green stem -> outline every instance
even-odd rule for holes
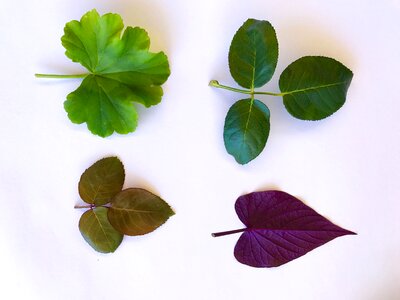
[[[239,89],[227,86],[219,84],[219,82],[215,80],[211,80],[209,84],[211,86],[218,88],[229,90],[231,91],[240,93],[245,94],[249,94],[251,95],[253,93],[249,90],[247,90]]]
[[[219,84],[219,82],[215,80],[211,80],[209,84],[209,85],[214,87],[223,89],[228,90],[239,93],[252,95],[262,95],[279,96],[283,96],[287,93],[281,93],[263,92],[258,92],[250,90],[239,89],[228,86],[223,85]]]
[[[35,74],[35,77],[40,78],[83,78],[90,74],[85,73],[87,74],[83,74],[67,75],[49,74]]]

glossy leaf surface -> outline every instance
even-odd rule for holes
[[[174,214],[174,213],[170,206],[162,199],[146,190],[138,188],[131,188],[122,191],[113,198],[108,214],[109,221],[118,231],[127,235],[143,235],[153,231],[166,222],[168,218]]]
[[[270,112],[266,105],[258,100],[245,99],[237,102],[231,107],[225,119],[224,134],[224,142],[228,153],[232,155],[238,163],[245,164],[252,160],[259,155],[264,148],[270,131]]]
[[[83,201],[90,204],[98,205],[103,205],[111,201],[112,198],[122,190],[125,178],[124,168],[122,162],[116,157],[110,157],[99,160],[95,163],[83,173],[80,179],[78,189],[79,189],[79,193]]]
[[[260,87],[267,83],[273,76],[277,64],[278,56],[278,44],[275,31],[270,22],[252,19],[248,19],[239,29],[234,36],[229,51],[229,66],[231,74],[237,83],[243,87],[251,89],[256,87]]]
[[[122,241],[123,235],[112,227],[107,217],[107,212],[108,208],[104,207],[97,207],[87,211],[81,216],[79,223],[79,229],[81,233],[84,238],[92,248],[99,252],[103,253],[107,253],[114,252],[118,247]]]
[[[149,52],[150,41],[146,31],[140,28],[127,27],[122,34],[124,25],[120,16],[116,14],[107,14],[100,16],[95,9],[84,15],[80,21],[72,21],[66,24],[61,42],[66,49],[66,55],[74,61],[81,64],[90,71],[90,75],[87,76],[77,90],[69,94],[64,106],[72,122],[79,124],[86,122],[89,129],[92,133],[104,137],[111,135],[114,131],[118,133],[125,134],[135,130],[137,123],[137,113],[132,102],[138,102],[148,107],[159,103],[163,94],[161,86],[167,79],[170,73],[168,60],[164,52],[154,53]]]
[[[339,62],[331,58],[318,56],[308,56],[299,59],[288,66],[283,72],[280,77],[279,84],[283,97],[284,104],[289,113],[295,117],[304,120],[319,120],[328,117],[339,109],[345,102],[348,88],[352,80],[353,74],[349,69]]]
[[[234,254],[237,260],[242,263],[254,267],[276,267],[302,256],[312,250],[336,238],[344,235],[355,234],[334,224],[322,216],[293,196],[287,193],[279,191],[265,191],[252,193],[239,197],[236,202],[235,207],[238,216],[246,227],[245,229],[234,231],[229,233],[243,232],[238,241],[234,250]],[[225,235],[220,233],[213,236],[218,236]]]

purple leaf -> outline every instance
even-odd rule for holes
[[[238,241],[235,247],[234,254],[237,260],[244,264],[255,267],[277,267],[299,257],[339,236],[355,234],[334,224],[293,196],[287,193],[280,191],[266,191],[251,193],[238,198],[235,205],[236,212],[240,220],[245,224],[247,228],[212,234],[216,237],[234,233],[243,232]]]

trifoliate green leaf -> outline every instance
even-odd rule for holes
[[[283,94],[283,101],[286,108],[290,114],[297,118],[304,120],[319,120],[328,117],[338,110],[345,103],[347,91],[351,82],[353,75],[352,71],[341,63],[332,58],[317,56],[307,56],[299,59],[288,66],[283,72],[280,77],[279,83],[280,89]]]
[[[125,180],[125,174],[122,162],[116,157],[108,157],[100,160],[95,163],[84,172],[81,177],[79,183],[79,193],[83,201],[87,203],[96,205],[97,206],[103,205],[109,203],[113,197],[121,191]]]
[[[125,134],[134,131],[137,125],[137,111],[131,102],[138,102],[147,107],[158,104],[161,100],[163,93],[161,86],[168,78],[170,73],[167,56],[163,52],[155,53],[149,52],[150,41],[147,32],[140,28],[127,27],[122,34],[124,26],[121,17],[117,14],[107,14],[100,16],[95,9],[84,15],[79,22],[75,20],[66,24],[62,43],[66,50],[66,54],[69,58],[87,68],[90,73],[83,81],[78,89],[67,96],[64,106],[71,121],[78,124],[86,122],[89,129],[92,133],[103,137],[109,136],[114,132]]]
[[[104,207],[97,207],[87,211],[81,216],[79,223],[79,229],[81,233],[84,238],[92,248],[99,252],[103,253],[107,253],[114,252],[118,247],[122,241],[124,235],[114,229],[107,218],[107,214],[108,208]]]
[[[245,88],[252,89],[256,87],[260,87],[267,83],[273,76],[277,64],[278,56],[278,43],[275,31],[271,24],[267,21],[248,19],[239,29],[234,36],[229,51],[229,67],[232,76],[238,84]]]
[[[224,133],[224,142],[228,153],[234,156],[236,161],[241,164],[246,164],[258,156],[264,148],[268,138],[270,129],[270,113],[268,107],[259,100],[245,99],[236,102],[229,110],[225,120]]]

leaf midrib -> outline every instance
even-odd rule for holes
[[[110,240],[109,239],[109,238],[102,225],[102,224],[95,211],[93,209],[93,213],[96,219],[99,224],[99,226],[101,229],[105,237],[106,237],[107,243],[110,249],[112,249],[112,245]]]
[[[152,213],[163,212],[160,210],[150,210],[148,211],[144,210],[140,210],[128,208],[121,208],[115,207],[111,207],[112,209],[121,211],[125,211],[141,213]]]
[[[252,37],[252,41],[254,46],[253,49],[254,49],[253,56],[252,72],[251,92],[251,97],[248,115],[245,126],[242,143],[240,148],[240,152],[241,154],[243,148],[246,143],[246,138],[248,130],[249,123],[253,105],[254,103],[254,90],[255,74],[255,70],[257,51],[255,45],[255,32],[253,31]]]
[[[296,93],[306,92],[312,90],[316,90],[331,87],[341,85],[347,83],[347,81],[343,81],[341,82],[328,84],[317,86],[310,87],[302,89],[299,89],[291,91],[282,92],[280,95],[285,96],[283,95],[288,95]]]
[[[247,228],[246,227],[245,232],[250,232],[254,231],[256,232],[261,230],[272,231],[277,232],[275,231],[292,232],[332,232],[343,233],[348,232],[347,230],[343,231],[338,230],[334,230],[316,229],[317,230],[311,229],[281,229],[263,228]]]

